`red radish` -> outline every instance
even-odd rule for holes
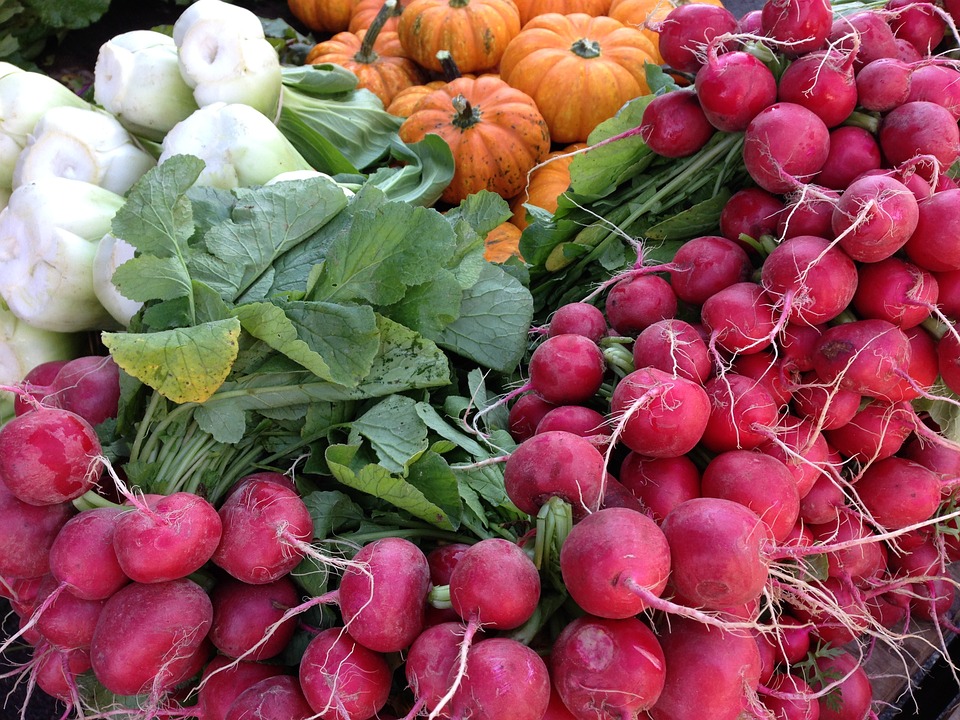
[[[669,624],[659,635],[667,670],[664,688],[657,702],[648,712],[652,720],[736,720],[741,714],[745,696],[756,691],[759,683],[760,659],[758,647],[752,635],[747,632],[726,631],[684,618],[671,618]]]
[[[88,650],[79,648],[59,648],[46,643],[34,649],[35,667],[35,680],[38,687],[49,695],[58,699],[69,706],[76,707],[80,701],[78,678],[91,668]]]
[[[52,505],[31,505],[16,498],[4,483],[0,483],[0,575],[4,578],[35,578],[50,572],[49,552],[60,530],[76,512],[73,504],[64,502]]]
[[[814,358],[815,369],[818,375],[824,382],[831,383],[838,380],[838,386],[869,397],[884,398],[897,389],[902,373],[909,367],[910,353],[909,340],[900,328],[886,320],[866,319],[845,323],[828,328],[821,336]]]
[[[761,269],[761,282],[769,295],[783,299],[783,310],[789,321],[798,324],[822,324],[834,319],[844,311],[853,299],[858,286],[857,268],[852,259],[842,250],[823,238],[807,235],[798,235],[782,241],[766,258]]]
[[[653,367],[660,370],[701,384],[707,380],[713,371],[707,347],[699,332],[689,323],[676,319],[666,319],[653,324],[642,331],[637,337],[633,347],[634,368]]]
[[[866,111],[887,112],[907,101],[909,97],[913,67],[908,63],[896,57],[877,58],[862,67],[856,76],[858,102]]]
[[[948,318],[952,320],[960,319],[960,269],[951,271],[933,272],[938,286],[938,308]]]
[[[608,474],[605,485],[605,491],[601,508],[610,508],[615,507],[629,509],[636,512],[647,513],[639,498],[635,495],[614,477]]]
[[[52,505],[76,499],[95,486],[104,468],[97,459],[101,454],[101,447],[98,437],[90,424],[77,414],[58,408],[46,408],[13,418],[0,427],[0,477],[7,489],[23,502],[34,505]]]
[[[178,492],[150,501],[137,501],[136,507],[125,511],[117,518],[113,541],[118,562],[126,575],[137,582],[161,582],[186,576],[200,569],[213,555],[221,539],[222,523],[216,508],[205,499],[191,492]]]
[[[729,132],[743,131],[755,115],[777,100],[777,81],[768,67],[754,55],[744,51],[735,51],[718,54],[712,46],[708,51],[707,61],[697,72],[694,85],[702,111],[711,125],[720,131]]]
[[[512,405],[508,414],[508,430],[512,438],[519,443],[534,435],[539,422],[546,413],[558,406],[545,400],[535,392],[530,392],[520,396]]]
[[[59,407],[77,414],[95,426],[107,419],[116,417],[120,395],[119,368],[111,356],[83,356],[71,360],[64,365],[54,378],[49,387],[50,394],[55,397]]]
[[[598,508],[602,497],[605,472],[605,458],[589,439],[564,431],[556,430],[539,433],[519,444],[511,453],[504,466],[504,487],[509,498],[523,512],[536,515],[543,504],[551,497],[558,497],[570,503],[575,519]]]
[[[781,408],[789,404],[792,394],[791,377],[794,373],[793,369],[787,365],[778,357],[779,353],[767,350],[760,353],[736,356],[731,366],[731,370],[736,374],[751,378],[763,386],[770,395],[776,405]]]
[[[223,655],[217,655],[205,666],[197,692],[197,706],[200,716],[206,720],[224,720],[228,709],[238,695],[261,680],[284,673],[283,666],[272,664],[243,661],[237,662]]]
[[[785,197],[787,201],[778,221],[776,230],[777,236],[783,240],[800,235],[811,235],[833,239],[831,219],[834,208],[839,198],[839,192],[812,183],[808,183]]]
[[[546,401],[555,404],[575,404],[585,402],[594,396],[602,383],[606,367],[602,352],[596,343],[583,335],[565,334],[549,337],[536,347],[529,360],[529,386]]]
[[[919,266],[936,273],[952,272],[960,269],[960,198],[960,189],[952,189],[933,193],[929,198],[918,204],[918,221],[912,234],[905,243],[903,249],[909,259]]]
[[[607,321],[600,308],[585,302],[571,302],[561,306],[550,316],[547,330],[548,336],[567,334],[574,334],[583,335],[598,343],[607,334],[608,328]]]
[[[563,405],[555,408],[545,414],[538,425],[537,433],[556,431],[563,431],[589,439],[602,447],[606,445],[610,433],[605,416],[591,408],[578,405]]]
[[[191,580],[183,578],[166,582],[148,584],[131,583],[114,593],[105,603],[93,635],[90,654],[93,671],[98,681],[111,692],[121,695],[153,694],[165,692],[196,672],[197,653],[204,652],[206,637],[212,622],[212,605],[206,592]]]
[[[715,452],[737,449],[750,449],[758,447],[766,440],[777,422],[778,406],[764,386],[752,378],[730,372],[707,381],[704,387],[710,402],[708,421],[701,437],[701,443],[708,449]]]
[[[74,515],[60,530],[49,550],[50,573],[60,582],[66,585],[75,596],[91,600],[104,600],[131,581],[120,565],[113,543],[113,538],[117,520],[122,510],[118,508],[106,507],[86,510]]]
[[[882,164],[880,148],[873,134],[862,128],[854,126],[841,126],[830,129],[830,148],[826,161],[815,178],[816,182],[830,189],[843,190],[862,174],[879,169]]]
[[[650,458],[631,451],[623,459],[619,473],[619,480],[640,502],[645,511],[658,523],[677,505],[686,500],[700,496],[700,472],[695,463],[686,455],[668,458]]]
[[[757,514],[742,504],[723,499],[701,497],[681,503],[665,518],[661,527],[670,547],[671,559],[671,582],[678,594],[699,607],[718,610],[754,601],[760,596],[767,582],[769,561],[766,556],[767,545],[772,540],[767,527]]]
[[[636,618],[608,619],[584,615],[573,620],[564,627],[551,649],[550,667],[552,680],[565,705],[578,717],[595,716],[599,707],[612,716],[637,717],[654,704],[661,694],[666,678],[665,658],[656,636],[645,624]]]
[[[299,593],[294,583],[287,575],[269,584],[252,585],[227,577],[219,579],[210,594],[213,610],[213,618],[209,637],[214,646],[224,655],[249,661],[258,661],[278,656],[291,640],[296,629],[296,621],[292,618],[279,623],[285,611],[299,603]],[[270,638],[264,644],[258,644],[270,628]]]
[[[825,523],[809,526],[816,543],[823,548],[827,564],[828,577],[836,578],[848,583],[861,583],[865,580],[875,577],[884,570],[887,559],[882,545],[875,537],[873,532],[862,517],[851,512],[843,511],[835,518]]]
[[[529,557],[519,546],[501,538],[490,538],[480,541],[462,554],[451,575],[449,586],[451,604],[461,618],[469,622],[496,629],[512,629],[520,626],[532,615],[540,598],[540,578],[538,570]]]
[[[399,537],[387,537],[368,543],[354,556],[353,561],[345,570],[340,581],[338,602],[344,623],[354,640],[372,650],[380,652],[397,652],[407,648],[423,628],[427,594],[430,583],[430,572],[426,556],[413,542]]]
[[[363,720],[374,717],[387,702],[391,687],[391,671],[384,656],[359,644],[341,627],[331,627],[317,633],[307,646],[300,661],[299,678],[302,691],[314,713],[324,720]]]
[[[753,269],[746,251],[736,242],[725,237],[709,235],[690,239],[681,245],[670,264],[669,280],[675,294],[680,300],[693,305],[701,305],[710,297],[728,286],[748,280]]]
[[[884,401],[876,400],[864,405],[847,424],[824,433],[832,446],[844,456],[855,459],[862,463],[884,459],[897,453],[916,426],[915,414],[909,404],[905,402],[889,403]]]
[[[833,15],[831,5],[825,0],[766,0],[761,7],[761,30],[775,42],[778,49],[789,56],[796,56],[819,49],[824,45],[832,27]]]
[[[774,315],[773,300],[759,284],[752,282],[741,282],[726,287],[709,298],[701,308],[701,320],[710,334],[711,346],[715,345],[725,351],[736,354],[747,354],[760,352],[771,345],[777,323]]]
[[[677,310],[677,298],[670,284],[661,277],[651,274],[631,276],[619,281],[609,290],[605,304],[605,313],[612,330],[623,336],[635,336],[648,326],[658,321],[676,316]]]
[[[66,648],[89,648],[93,632],[104,606],[105,600],[89,600],[80,598],[72,594],[68,588],[62,585],[51,575],[47,575],[39,587],[35,606],[31,618],[35,621],[37,629],[44,638],[56,646]]]
[[[902,182],[888,175],[868,174],[853,181],[842,194],[832,216],[832,227],[841,247],[855,260],[862,262],[876,262],[891,256],[906,243],[917,226],[919,215],[918,203],[915,196]]]
[[[836,50],[824,50],[805,54],[792,61],[783,72],[778,83],[777,99],[782,102],[790,102],[804,107],[816,114],[828,128],[834,128],[846,120],[857,106],[858,98],[851,57]],[[810,3],[801,3],[796,0],[768,0],[767,7],[777,4],[802,4],[821,7],[827,4],[821,0],[815,0]]]
[[[834,21],[827,40],[843,50],[854,52],[855,72],[866,64],[881,57],[898,57],[899,49],[892,31],[882,14],[871,10],[865,10],[839,16]]]
[[[858,393],[821,383],[814,372],[807,372],[802,375],[792,397],[792,409],[796,415],[809,421],[824,430],[828,430],[843,426],[852,419],[860,407],[861,397]]]
[[[719,36],[737,32],[738,26],[736,17],[725,7],[691,3],[674,7],[659,25],[657,31],[659,36],[658,48],[665,64],[676,70],[686,72],[696,72],[703,63],[706,55],[706,46]]]
[[[19,394],[14,397],[14,414],[19,416],[35,408],[37,403],[44,402],[50,392],[49,386],[55,376],[69,360],[51,360],[36,365],[25,375],[19,384],[20,388],[25,395]],[[50,398],[47,404],[57,405],[55,398]]]
[[[922,55],[931,55],[943,39],[947,26],[939,8],[930,2],[917,2],[913,0],[887,0],[885,10],[897,13],[888,21],[895,37],[906,40]]]
[[[786,415],[775,432],[756,448],[763,452],[770,454],[784,462],[794,475],[798,488],[798,492],[801,499],[808,493],[819,476],[827,472],[830,452],[825,437],[815,425],[806,420]]]
[[[908,101],[892,110],[883,117],[878,134],[881,149],[889,164],[897,166],[919,155],[930,155],[936,158],[942,168],[949,168],[960,156],[960,128],[951,112],[939,104],[927,101]]]
[[[675,158],[686,157],[693,154],[702,148],[714,134],[715,128],[704,113],[697,96],[692,89],[681,89],[654,97],[644,109],[639,131],[640,136],[653,152],[664,157]]]
[[[777,618],[775,634],[761,633],[757,637],[764,643],[773,648],[776,662],[787,664],[795,664],[801,662],[806,658],[811,646],[811,627],[789,614],[782,614]]]
[[[409,647],[404,668],[405,676],[416,701],[431,713],[445,697],[450,689],[450,673],[457,665],[460,654],[460,645],[464,638],[465,628],[461,622],[443,622],[424,629]]]
[[[253,717],[259,720],[307,720],[314,716],[314,711],[307,701],[296,677],[278,674],[264,678],[239,693],[226,712],[224,720],[246,720]]]
[[[784,366],[795,372],[805,372],[813,369],[813,359],[817,344],[825,327],[821,326],[800,325],[792,323],[787,323],[781,329],[778,339],[778,349],[783,356]]]
[[[891,400],[907,400],[911,401],[928,394],[933,387],[939,375],[939,366],[937,342],[925,329],[923,325],[918,325],[904,330],[911,347],[909,367],[900,385],[900,390],[891,395]]]
[[[812,687],[799,675],[790,673],[776,672],[765,685],[774,693],[761,694],[761,702],[773,715],[774,720],[819,720],[819,704]]]
[[[428,552],[426,556],[430,575],[430,582],[435,586],[448,584],[453,570],[465,551],[469,549],[470,545],[465,543],[450,543],[439,545]]]
[[[788,102],[777,102],[760,111],[745,129],[743,157],[748,173],[760,187],[774,193],[785,193],[796,189],[802,183],[809,180],[822,168],[829,151],[829,130],[820,117],[804,106]]]
[[[890,457],[870,464],[863,469],[854,487],[860,500],[875,522],[887,529],[901,529],[930,519],[938,509],[941,499],[941,489],[940,480],[935,473],[914,462],[898,457]]]
[[[630,373],[618,382],[611,397],[611,423],[614,427],[614,436],[635,452],[652,457],[675,457],[689,452],[700,441],[709,418],[710,401],[703,387],[694,382],[654,368],[643,368]]]
[[[551,692],[550,676],[544,660],[531,648],[506,636],[481,640],[469,649],[463,679],[451,701],[451,717],[481,720],[541,720],[547,708]]]
[[[854,309],[861,318],[877,318],[889,321],[904,330],[918,325],[930,315],[930,309],[937,304],[938,288],[937,281],[931,272],[899,258],[893,257],[874,263],[864,264],[858,267],[859,283],[852,300]]]
[[[816,661],[820,676],[826,678],[836,678],[813,683],[814,689],[819,690],[826,684],[837,684],[836,691],[831,694],[829,702],[826,696],[819,698],[820,711],[819,720],[851,720],[865,718],[870,713],[873,699],[873,685],[859,661],[847,651],[842,649],[839,653],[820,657]]]
[[[297,491],[268,480],[258,479],[245,483],[225,500],[219,510],[222,527],[221,539],[211,559],[216,564],[238,580],[254,584],[272,582],[293,569],[305,555],[302,545],[312,540],[313,524],[309,511]]]
[[[670,549],[664,534],[654,521],[642,513],[623,508],[608,508],[596,512],[574,525],[562,547],[560,555],[560,569],[567,589],[572,599],[586,612],[597,617],[618,619],[634,616],[649,606],[650,597],[659,597],[665,589],[670,570]]]
[[[906,101],[929,101],[942,106],[948,110],[955,119],[960,119],[960,73],[954,68],[946,65],[936,64],[926,64],[915,68],[911,75],[909,91]]]
[[[763,236],[775,233],[779,219],[784,207],[782,199],[767,191],[757,187],[747,187],[736,192],[729,198],[721,212],[719,222],[721,235],[739,244],[741,235],[757,240]]]
[[[828,473],[823,473],[817,477],[813,485],[806,493],[800,502],[800,520],[807,524],[825,524],[836,520],[840,512],[846,506],[846,497],[838,481]]]

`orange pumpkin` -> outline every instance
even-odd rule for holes
[[[484,256],[486,260],[496,263],[502,263],[514,256],[520,257],[519,250],[519,243],[522,232],[520,228],[511,222],[507,221],[494,228],[487,234],[484,244]]]
[[[393,13],[393,8],[396,4],[395,0],[387,0],[369,29],[356,33],[344,32],[338,33],[328,40],[315,45],[306,57],[306,64],[330,63],[342,66],[355,74],[358,79],[358,87],[367,89],[374,93],[387,107],[398,92],[414,85],[422,84],[425,80],[421,68],[406,55],[395,32],[381,32],[384,23]]]
[[[546,156],[550,149],[550,137],[547,124],[531,98],[491,74],[474,78],[461,77],[445,84],[422,99],[415,110],[400,126],[399,135],[404,142],[411,143],[421,140],[429,133],[437,134],[447,142],[451,149],[455,164],[454,177],[440,198],[446,203],[457,204],[469,195],[484,188],[510,199],[525,186],[527,173]]]
[[[465,73],[487,71],[496,67],[506,46],[520,31],[519,11],[513,0],[410,0],[400,17],[398,28],[400,39],[409,56],[425,68],[439,72],[441,67],[436,55],[439,50],[449,50],[459,68]]]
[[[335,33],[347,30],[354,6],[358,0],[288,0],[288,8],[293,16],[311,30],[323,33]]]
[[[627,102],[650,91],[645,78],[645,63],[655,63],[656,50],[643,33],[607,16],[594,17],[581,13],[569,15],[550,13],[533,18],[507,47],[501,59],[500,73],[503,80],[533,97],[548,123],[553,141],[562,143],[583,142],[599,123],[613,116]]]
[[[421,85],[414,85],[397,93],[387,108],[388,113],[405,118],[412,114],[420,100],[434,90],[438,89],[450,81],[463,76],[447,51],[444,50],[436,53],[443,69],[443,79],[434,80]],[[467,77],[475,77],[468,73]]]
[[[543,162],[531,172],[526,188],[509,202],[514,215],[510,221],[522,230],[527,226],[525,204],[533,205],[554,213],[558,205],[558,198],[570,187],[570,165],[576,156],[574,152],[587,147],[586,143],[574,143],[560,150],[549,153]]]
[[[357,0],[352,12],[347,30],[354,33],[368,29],[384,4],[384,0]],[[387,19],[382,30],[396,32],[399,24],[399,15],[402,10],[402,5],[398,3],[393,14]]]
[[[548,13],[558,13],[563,14],[584,13],[594,16],[607,15],[611,4],[611,0],[515,0],[520,13],[521,28],[531,19],[536,16]]]
[[[655,58],[658,64],[662,64],[662,59],[659,54],[659,33],[655,28],[656,23],[662,21],[671,10],[680,5],[689,3],[675,0],[613,0],[606,14],[630,27],[635,27],[640,30],[650,39],[657,51]],[[690,0],[701,3],[722,6],[722,0]]]

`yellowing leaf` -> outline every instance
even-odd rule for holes
[[[103,333],[102,338],[118,366],[171,401],[178,403],[194,402],[201,403],[208,399],[226,379],[237,357],[240,322],[235,317],[188,327],[149,333]]]

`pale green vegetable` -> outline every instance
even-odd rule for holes
[[[117,268],[125,262],[133,258],[135,254],[135,248],[124,240],[107,232],[100,241],[94,258],[93,271],[94,292],[103,306],[118,323],[125,327],[129,325],[131,319],[141,308],[143,304],[129,299],[119,292],[112,279]]]
[[[205,166],[197,181],[198,185],[227,189],[262,185],[278,174],[290,171],[304,171],[313,169],[274,124],[264,115],[250,106],[239,103],[215,103],[201,108],[173,128],[163,140],[159,163],[177,155],[193,155],[204,161]]]
[[[255,108],[272,120],[276,117],[281,91],[281,68],[278,53],[266,39],[260,20],[253,12],[219,0],[198,0],[184,11],[174,25],[173,38],[178,48],[179,64],[182,77],[193,90],[195,100],[201,107],[218,102],[247,104]]]
[[[92,268],[99,241],[109,231],[113,217],[124,201],[120,195],[87,182],[57,177],[48,177],[41,181],[18,186],[11,194],[8,205],[0,214],[0,294],[14,315],[34,327],[59,332],[74,332],[117,327],[117,323],[102,305],[94,292]]]
[[[49,108],[61,106],[70,106],[78,108],[89,108],[89,104],[53,78],[38,72],[14,69],[10,66],[0,69],[0,187],[9,189],[13,188],[13,175],[16,162],[37,122]]]
[[[114,115],[127,130],[135,135],[157,142],[178,122],[186,118],[198,107],[191,88],[180,74],[178,50],[172,37],[161,32],[149,30],[135,30],[117,35],[102,45],[99,51],[94,72],[94,101]]]
[[[157,163],[150,154],[134,143],[133,138],[114,116],[100,110],[62,106],[49,109],[37,122],[14,168],[13,186],[40,181],[51,176],[68,178],[89,182],[121,195],[126,193],[141,176]]]

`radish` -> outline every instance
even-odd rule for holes
[[[822,168],[829,151],[829,129],[820,117],[804,106],[788,102],[776,102],[760,111],[746,127],[744,139],[743,158],[748,173],[760,187],[773,193],[784,193],[794,190],[802,183],[812,178]]]
[[[960,319],[960,270],[934,272],[934,276],[937,282],[938,290],[938,309],[950,320]]]
[[[313,526],[311,515],[297,491],[268,480],[256,479],[247,482],[224,501],[219,510],[222,529],[220,541],[211,558],[213,562],[238,580],[254,584],[272,582],[291,571],[307,553],[305,546],[312,538]]]
[[[869,678],[859,661],[847,651],[841,649],[839,652],[817,658],[816,666],[823,680],[812,683],[814,688],[819,691],[827,685],[836,686],[834,692],[819,698],[818,703],[820,707],[819,720],[861,720],[870,713],[873,696],[873,688]]]
[[[77,648],[59,648],[46,643],[42,643],[34,649],[34,681],[43,692],[61,701],[70,709],[77,708],[81,703],[78,678],[91,669],[88,650]]]
[[[35,606],[31,614],[31,620],[35,621],[35,626],[44,639],[56,646],[66,648],[89,648],[95,627],[102,611],[105,601],[82,599],[72,594],[69,589],[58,582],[54,576],[47,574],[39,586]]]
[[[57,405],[66,410],[76,413],[95,426],[107,419],[117,417],[120,394],[120,382],[119,369],[112,357],[108,356],[83,356],[70,360],[64,365],[51,382],[49,389],[50,395],[56,398]]]
[[[796,416],[807,420],[823,430],[828,430],[843,426],[853,418],[860,408],[861,398],[859,393],[820,383],[815,373],[807,372],[800,377],[797,387],[793,391],[791,407]]]
[[[864,462],[881,460],[896,454],[916,427],[915,413],[907,402],[890,403],[880,400],[874,400],[865,404],[847,424],[824,433],[830,444],[846,457]]]
[[[833,15],[830,5],[826,0],[766,0],[761,7],[761,28],[764,34],[770,37],[777,45],[778,49],[788,56],[795,56],[817,50],[824,45],[832,27]]]
[[[777,87],[777,100],[802,106],[816,114],[828,128],[834,128],[846,120],[857,106],[858,98],[851,56],[832,49],[806,53],[792,61],[782,74]],[[827,4],[822,0],[767,0],[766,8],[791,4],[821,8]],[[821,39],[817,47],[824,45]]]
[[[839,198],[837,191],[812,183],[808,183],[797,190],[786,195],[786,203],[777,223],[776,234],[782,240],[801,235],[810,235],[833,239],[831,222],[833,210]]]
[[[936,474],[920,465],[904,458],[890,457],[870,464],[863,469],[855,484],[858,497],[875,522],[885,529],[898,529],[921,523],[931,518],[937,510],[941,501],[941,483]]]
[[[777,81],[769,68],[755,56],[745,51],[735,51],[718,54],[715,47],[711,46],[707,53],[707,61],[697,72],[694,85],[702,111],[711,125],[718,130],[726,132],[737,132],[745,130],[750,121],[762,110],[777,100]]]
[[[858,102],[866,111],[887,112],[906,102],[909,98],[913,68],[910,64],[896,57],[875,59],[862,67],[856,76],[856,83]]]
[[[314,710],[309,704],[296,678],[290,675],[276,674],[260,680],[238,694],[227,710],[223,720],[246,720],[253,717],[259,720],[307,720],[314,716]]]
[[[33,505],[52,505],[76,499],[95,486],[102,472],[102,467],[97,459],[101,454],[101,447],[98,437],[90,424],[76,413],[57,408],[47,408],[13,418],[0,427],[0,478],[7,489],[21,501]]]
[[[829,471],[830,450],[824,435],[817,426],[807,420],[785,415],[775,433],[769,435],[766,440],[759,445],[757,449],[778,458],[791,470],[797,483],[798,493],[802,500],[820,476]]]
[[[654,368],[641,368],[625,376],[617,383],[611,398],[611,410],[614,435],[633,451],[652,457],[675,457],[689,452],[700,441],[709,419],[710,402],[706,392],[699,384]]]
[[[748,280],[753,269],[746,251],[736,242],[725,237],[709,235],[697,237],[684,242],[676,252],[670,265],[669,280],[675,294],[680,300],[693,305],[701,305],[714,294],[731,285]]]
[[[762,444],[777,423],[778,411],[777,404],[762,384],[748,377],[729,372],[708,381],[704,387],[710,403],[707,423],[700,440],[703,446],[714,452],[738,449],[752,449]]]
[[[891,394],[891,399],[896,401],[901,400],[911,401],[923,396],[927,398],[939,375],[938,343],[922,324],[904,330],[911,346],[909,367],[900,385],[900,391]]]
[[[938,303],[938,285],[935,277],[930,271],[896,257],[892,257],[878,262],[860,265],[857,271],[859,278],[857,290],[852,299],[853,307],[860,317],[887,320],[904,330],[918,325],[930,315],[931,308]]]
[[[533,389],[542,399],[554,404],[576,404],[585,402],[594,396],[602,383],[606,367],[602,352],[595,342],[582,335],[572,334],[550,336],[536,347],[531,355],[528,366],[529,378],[529,389]]]
[[[838,46],[841,50],[853,52],[855,72],[868,63],[882,57],[898,57],[899,51],[895,36],[882,14],[869,9],[843,15],[834,20],[827,40]]]
[[[792,369],[788,367],[779,359],[774,351],[769,350],[758,353],[737,356],[733,361],[730,367],[733,373],[752,379],[762,386],[768,393],[778,408],[782,408],[788,404],[791,398],[792,392],[790,385]]]
[[[740,282],[726,287],[709,298],[701,308],[701,319],[710,336],[709,347],[716,347],[733,354],[747,354],[759,352],[770,346],[774,336],[777,323],[774,315],[773,300],[759,284],[752,282]]]
[[[550,316],[547,331],[548,336],[567,334],[574,334],[583,335],[598,343],[608,333],[608,326],[606,318],[598,307],[585,302],[571,302],[561,306]]]
[[[882,118],[878,134],[879,142],[884,155],[892,166],[906,162],[919,155],[931,155],[937,160],[941,168],[949,168],[960,155],[960,128],[951,112],[939,104],[927,101],[909,101],[891,110]]]
[[[720,610],[754,601],[760,596],[767,582],[769,562],[765,552],[771,540],[768,528],[757,514],[742,504],[725,499],[701,497],[681,503],[668,514],[661,526],[670,548],[671,562],[671,583],[679,595],[698,607]]]
[[[567,624],[556,639],[551,650],[550,665],[551,677],[560,697],[575,717],[598,717],[598,708],[611,717],[637,717],[653,705],[662,693],[666,677],[665,657],[656,636],[643,622],[636,618],[610,619],[583,615]]]
[[[404,668],[405,677],[418,705],[431,712],[443,701],[450,687],[450,673],[457,666],[461,642],[464,638],[465,628],[461,622],[450,621],[437,624],[423,630],[411,644],[407,653]]]
[[[852,126],[841,126],[830,129],[830,147],[826,161],[813,180],[828,189],[843,190],[862,174],[881,168],[882,162],[880,148],[873,134],[863,128]]]
[[[304,650],[299,667],[299,678],[301,689],[313,713],[325,720],[364,720],[375,716],[387,702],[391,686],[391,671],[384,656],[359,644],[341,627],[330,627],[317,633]]]
[[[675,158],[686,157],[695,153],[706,145],[715,132],[715,128],[708,119],[695,92],[691,89],[681,89],[655,96],[644,109],[639,131],[640,137],[653,152],[664,157]]]
[[[658,25],[658,49],[665,64],[677,71],[695,73],[704,62],[706,46],[719,36],[737,32],[738,26],[736,17],[725,7],[691,3],[674,7]]]
[[[686,455],[667,458],[650,458],[631,451],[624,458],[620,467],[619,476],[620,483],[639,499],[644,510],[648,514],[658,523],[677,505],[685,500],[700,496],[700,472],[695,463]]]
[[[69,519],[59,531],[49,550],[50,573],[60,582],[66,585],[76,597],[92,600],[106,599],[130,581],[120,564],[113,543],[116,522],[123,509],[113,507],[103,507],[82,511]]]
[[[936,64],[927,64],[914,68],[911,74],[909,90],[906,102],[917,101],[929,101],[942,106],[948,110],[955,119],[960,119],[960,73],[954,68],[946,65]]]
[[[775,720],[819,720],[819,705],[812,688],[802,677],[796,674],[783,672],[776,672],[765,684],[770,692],[764,693],[762,690],[760,698],[763,705],[772,713]]]
[[[291,640],[296,629],[296,621],[292,618],[280,622],[285,611],[299,603],[299,593],[293,581],[287,575],[271,583],[255,585],[244,583],[228,576],[219,579],[210,594],[213,612],[212,624],[209,635],[211,642],[221,653],[232,658],[243,658],[247,661],[258,661],[278,656]],[[257,645],[269,629],[270,635],[268,642]]]
[[[18,416],[36,408],[39,403],[44,402],[50,392],[49,386],[55,376],[69,360],[51,360],[36,365],[28,371],[19,384],[20,392],[14,396],[14,414]],[[56,405],[55,399],[51,398],[46,404]]]
[[[810,526],[815,542],[824,549],[824,555],[827,562],[827,575],[847,583],[863,584],[863,581],[875,578],[886,569],[887,559],[883,544],[876,539],[871,527],[867,525],[866,520],[848,508],[843,508],[837,517],[827,522]]]
[[[372,650],[385,653],[401,651],[410,645],[423,628],[427,594],[430,583],[430,572],[426,556],[412,541],[397,537],[385,537],[364,545],[344,571],[340,583],[338,601],[345,626],[355,641]]]
[[[136,499],[134,508],[125,511],[117,518],[113,539],[117,559],[126,576],[138,582],[161,582],[187,576],[201,568],[213,555],[221,541],[222,523],[216,508],[205,499],[191,492],[178,492],[150,501]]]
[[[50,505],[32,505],[17,499],[4,483],[0,483],[0,578],[36,578],[50,572],[49,552],[60,530],[76,512],[74,506],[67,502]]]
[[[908,258],[917,265],[936,273],[942,273],[960,270],[960,199],[960,189],[935,192],[927,199],[918,204],[918,220],[913,232],[904,245],[903,249]]]
[[[537,434],[519,444],[510,454],[504,466],[504,488],[511,501],[523,512],[535,515],[549,498],[557,497],[569,503],[576,519],[598,508],[602,497],[605,472],[605,458],[589,439],[559,429]]]
[[[838,382],[838,386],[869,397],[884,398],[895,391],[901,379],[901,374],[909,367],[910,353],[909,340],[900,328],[886,320],[876,319],[867,319],[845,323],[831,327],[824,331],[817,345],[814,362],[816,372],[823,381],[829,383]]]
[[[546,413],[538,425],[537,430],[538,434],[546,432],[563,431],[586,438],[596,444],[598,448],[603,448],[608,444],[610,432],[606,417],[596,410],[588,407],[577,405],[563,405],[555,408]]]
[[[466,666],[463,679],[451,701],[451,716],[457,718],[471,718],[477,720],[541,720],[549,703],[551,688],[550,676],[546,664],[534,650],[518,641],[505,637],[497,637],[480,641],[470,648],[466,658]]]
[[[164,582],[147,584],[130,583],[113,594],[105,603],[92,638],[90,656],[94,674],[99,682],[111,692],[121,695],[149,693],[153,696],[166,692],[195,672],[198,657],[207,655],[206,637],[212,623],[212,605],[206,592],[191,580],[183,578]]]
[[[624,336],[635,336],[648,326],[663,319],[672,318],[677,314],[677,298],[670,284],[661,277],[651,274],[631,276],[615,283],[607,295],[604,312],[611,327],[618,334]]]
[[[780,330],[778,341],[778,350],[783,358],[784,366],[794,372],[805,372],[813,369],[813,359],[817,345],[825,327],[821,325],[815,326],[786,323]]]
[[[224,720],[228,709],[238,695],[261,680],[284,673],[284,668],[279,665],[246,661],[237,662],[223,655],[216,655],[208,662],[203,671],[197,692],[197,705],[199,716],[206,720]]]
[[[654,521],[642,513],[622,508],[607,508],[592,514],[573,526],[562,547],[560,555],[560,567],[565,585],[572,599],[587,613],[602,618],[622,619],[633,616],[650,606],[649,599],[659,597],[665,589],[670,572],[670,548],[664,534]]]
[[[933,3],[910,0],[887,0],[885,10],[895,13],[888,22],[896,38],[907,40],[921,55],[930,55],[941,42],[947,29],[947,24],[938,8]]]
[[[533,436],[540,421],[547,412],[558,406],[545,400],[535,392],[529,392],[518,397],[510,408],[508,414],[508,431],[515,442],[520,443]]]
[[[728,239],[742,245],[741,236],[745,235],[755,241],[765,235],[775,234],[779,218],[784,208],[784,204],[781,198],[763,189],[756,187],[748,187],[737,191],[728,199],[721,212],[719,222],[721,234]]]
[[[855,260],[862,262],[876,262],[891,256],[906,243],[917,226],[919,215],[919,208],[915,195],[900,181],[887,175],[868,174],[856,179],[846,188],[833,212],[832,227],[841,247]]]
[[[635,368],[651,367],[701,384],[707,380],[713,372],[707,346],[699,332],[690,324],[678,319],[665,319],[649,326],[638,335],[633,346],[633,359]]]

